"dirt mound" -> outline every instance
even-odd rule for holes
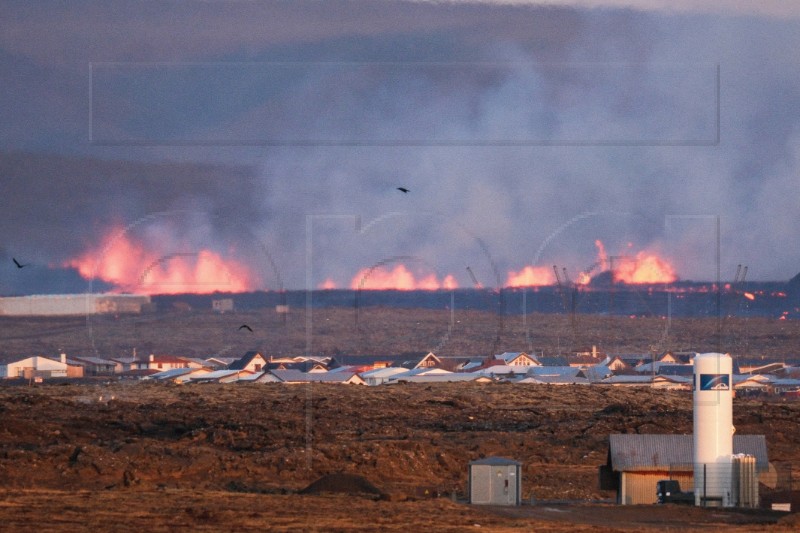
[[[800,528],[800,513],[795,512],[782,518],[777,523],[782,526],[790,526],[794,528]]]
[[[342,493],[356,495],[369,495],[377,497],[383,496],[383,492],[365,478],[359,475],[343,473],[334,473],[322,477],[312,483],[298,492],[302,494]]]

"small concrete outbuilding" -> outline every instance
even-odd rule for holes
[[[521,462],[501,457],[488,457],[469,463],[469,500],[470,504],[506,505],[514,506],[521,504]]]

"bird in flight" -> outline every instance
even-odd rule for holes
[[[404,187],[397,187],[397,191],[398,190],[403,193],[408,193],[409,191],[410,190]]]
[[[251,332],[253,332],[252,328],[245,324],[243,324],[237,329],[240,330],[245,329]]]
[[[12,260],[18,269],[24,268],[25,267],[30,265],[28,264],[23,264],[19,262],[16,258],[12,258]]]

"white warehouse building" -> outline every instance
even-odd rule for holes
[[[122,294],[97,294],[87,293],[85,294],[51,295],[38,295],[0,298],[0,316],[70,316],[96,314],[141,313],[145,307],[150,305],[151,301],[150,296],[146,295]]]

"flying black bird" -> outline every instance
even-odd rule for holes
[[[252,328],[245,324],[243,324],[237,329],[240,330],[245,329],[251,332],[253,332]]]
[[[30,265],[28,264],[21,264],[16,258],[12,258],[12,260],[18,269],[24,268],[25,267]]]
[[[398,190],[404,193],[408,193],[409,191],[410,190],[404,187],[397,187],[397,191]]]

